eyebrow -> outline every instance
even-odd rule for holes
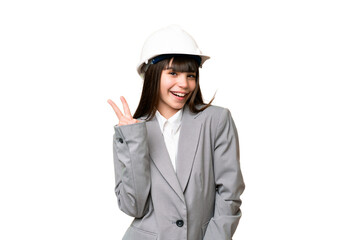
[[[175,69],[171,66],[167,66],[164,70],[172,70],[180,72],[185,72],[196,73],[196,71],[179,71]]]
[[[171,67],[163,69],[166,70],[172,70],[176,72],[190,73],[196,75],[196,72],[194,71],[178,71]]]

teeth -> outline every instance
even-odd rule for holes
[[[174,93],[173,91],[173,94],[179,97],[183,97],[187,94],[181,93]]]

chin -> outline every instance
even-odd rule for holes
[[[179,110],[183,108],[185,104],[181,104],[177,103],[178,104],[173,104],[171,107],[174,109]]]
[[[176,105],[178,106],[173,106],[173,109],[179,110],[183,108],[185,106],[183,105]]]

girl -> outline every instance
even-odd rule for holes
[[[199,68],[209,57],[201,53],[192,37],[177,26],[170,26],[156,32],[148,38],[143,47],[141,60],[137,70],[144,80],[142,94],[138,107],[133,117],[124,97],[120,97],[124,110],[124,114],[112,100],[108,100],[120,121],[115,127],[113,142],[115,174],[116,182],[115,191],[120,209],[135,218],[122,239],[127,240],[228,240],[232,238],[241,216],[240,207],[241,203],[240,196],[245,188],[239,164],[239,145],[237,131],[229,110],[208,104],[203,103],[199,82]]]

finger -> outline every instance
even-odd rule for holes
[[[121,111],[115,103],[110,99],[107,100],[107,101],[111,106],[113,109],[119,120],[123,117],[123,115]]]
[[[122,95],[120,98],[122,102],[124,110],[125,115],[131,118],[132,118],[132,117],[128,104],[126,100]]]

